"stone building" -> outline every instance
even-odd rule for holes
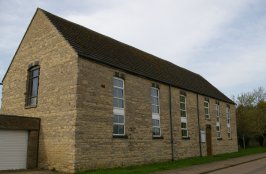
[[[195,156],[203,156],[237,151],[236,119],[234,102],[217,89],[201,76],[164,60],[86,28],[61,18],[38,8],[18,48],[3,80],[2,117],[13,115],[26,117],[40,119],[40,126],[38,130],[38,140],[30,146],[31,138],[28,138],[28,151],[36,151],[37,157],[33,158],[26,154],[28,162],[23,165],[28,168],[35,167],[70,172],[91,169],[133,165],[173,160]],[[0,124],[0,132],[9,130],[7,126]]]

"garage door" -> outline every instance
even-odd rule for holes
[[[28,135],[28,131],[6,130],[0,130],[0,170],[17,169],[26,169],[27,153]]]

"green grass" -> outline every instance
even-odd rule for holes
[[[266,147],[257,147],[255,148],[242,149],[238,152],[230,153],[211,156],[205,157],[196,157],[188,158],[180,160],[158,163],[133,166],[121,168],[105,169],[92,170],[90,171],[78,172],[78,174],[137,174],[135,173],[142,174],[146,174],[165,170],[169,170],[174,169],[186,167],[194,165],[203,164],[218,161],[239,157],[245,156],[253,154],[266,152]]]

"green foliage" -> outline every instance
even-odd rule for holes
[[[175,169],[187,167],[191,166],[196,165],[214,162],[217,161],[225,160],[238,157],[245,156],[258,153],[266,152],[266,148],[258,147],[256,148],[252,148],[240,150],[239,152],[229,153],[211,156],[201,157],[195,157],[179,160],[160,163],[151,164],[135,166],[120,168],[106,169],[102,169],[87,171],[77,173],[79,174],[137,174],[147,174],[160,171]]]
[[[238,96],[237,97],[237,101],[234,101],[238,104],[237,107],[237,125],[238,135],[242,137],[243,136],[245,136],[247,141],[250,138],[261,137],[263,140],[263,144],[265,147],[266,143],[266,92],[263,87],[258,87],[260,88],[256,89],[252,92],[243,93]]]

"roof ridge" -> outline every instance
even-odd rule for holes
[[[60,18],[60,19],[73,24],[83,28],[91,31],[104,37],[111,39],[124,45],[125,46],[131,47],[131,48],[139,50],[137,51],[145,52],[143,53],[148,54],[160,60],[162,60],[172,64],[176,66],[178,66],[167,60],[160,58],[157,56],[142,50],[136,47],[130,45],[118,40],[113,38],[109,36],[107,36],[91,29],[86,27],[82,25],[71,21],[63,18],[59,16],[49,12],[40,8],[37,9],[39,9],[43,11],[43,12],[48,14],[51,15],[56,16],[54,17]],[[181,66],[180,68],[182,68]],[[185,69],[184,67],[183,69]]]
[[[77,53],[79,56],[118,68],[147,78],[178,87],[178,88],[190,91],[203,95],[211,97],[231,103],[234,103],[232,101],[209,82],[200,75],[183,67],[181,67],[167,60],[158,57],[154,55],[122,42],[97,32],[86,27],[63,18],[53,14],[40,8],[37,8],[42,11]]]
[[[100,35],[109,39],[111,39],[119,43],[124,45],[125,46],[135,49],[149,55],[153,56],[153,58],[155,58],[161,61],[164,61],[180,68],[190,72],[191,73],[198,75],[200,75],[190,70],[188,70],[188,69],[177,65],[165,59],[159,57],[155,55],[142,50],[136,47],[130,45],[118,40],[113,38],[109,36],[107,36],[98,32],[88,28],[79,24],[63,18],[59,16],[49,12],[43,9],[39,8],[37,8],[47,14],[52,15],[65,21],[78,26],[95,33]]]

